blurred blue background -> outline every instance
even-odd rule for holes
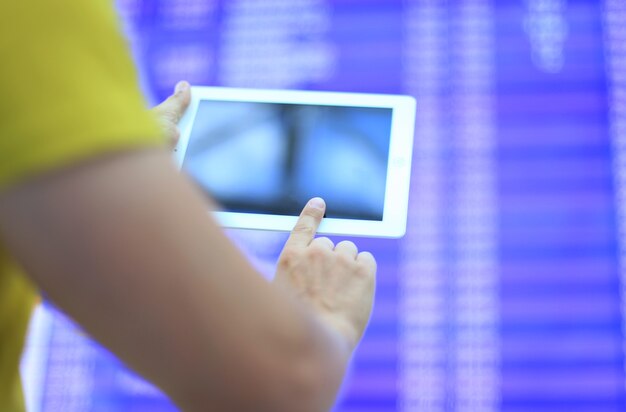
[[[417,99],[416,133],[407,236],[400,240],[356,239],[361,248],[372,250],[379,262],[377,300],[371,324],[358,351],[335,411],[476,411],[626,411],[624,339],[624,291],[626,152],[626,4],[621,0],[490,0],[122,0],[117,3],[140,71],[143,90],[153,103],[165,98],[180,78],[201,85],[304,89],[411,94]],[[65,318],[48,307],[37,311],[23,367],[31,411],[169,411],[174,409],[156,390],[124,369],[112,356],[79,333]],[[270,275],[285,235],[268,233],[229,232],[266,276]]]

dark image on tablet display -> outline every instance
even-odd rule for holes
[[[392,120],[392,108],[383,108],[203,100],[199,104],[182,166],[204,191],[218,201],[223,211],[297,216],[308,199],[317,196],[323,197],[327,204],[326,217],[382,221]]]

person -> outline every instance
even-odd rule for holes
[[[156,122],[144,107],[131,62],[118,28],[112,4],[104,1],[61,0],[53,2],[28,0],[0,3],[1,90],[0,158],[0,411],[23,411],[18,364],[31,307],[38,289],[132,368],[157,385],[184,411],[322,411],[332,406],[352,353],[364,331],[371,312],[375,282],[376,262],[370,253],[358,251],[353,242],[334,242],[314,235],[326,209],[322,199],[314,198],[305,206],[279,257],[275,278],[270,282],[262,278],[207,213],[207,200],[174,166]],[[177,99],[187,99],[188,84],[181,83],[175,96],[155,111],[171,134],[179,113],[174,109]]]

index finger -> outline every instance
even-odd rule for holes
[[[314,238],[320,223],[324,215],[326,207],[324,200],[318,197],[317,197],[310,200],[304,208],[299,217],[297,222],[288,239],[285,246],[298,247],[305,247],[309,245]]]

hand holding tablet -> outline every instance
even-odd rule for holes
[[[175,154],[178,163],[221,207],[214,215],[224,227],[288,231],[292,229],[304,204],[313,197],[323,197],[327,205],[327,216],[319,227],[319,233],[382,237],[400,237],[405,233],[415,108],[415,100],[406,96],[300,91],[192,87],[192,98],[189,108],[179,124],[181,135]]]

